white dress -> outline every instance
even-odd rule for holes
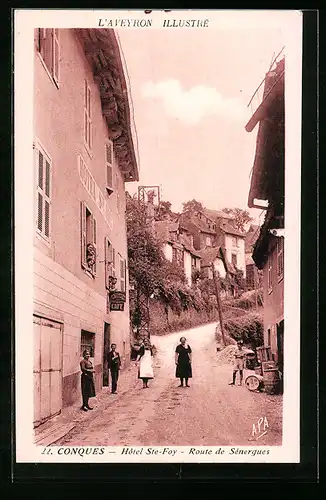
[[[152,358],[151,351],[147,349],[145,349],[144,355],[140,358],[139,371],[139,373],[138,378],[142,378],[153,379],[154,377],[152,363]]]

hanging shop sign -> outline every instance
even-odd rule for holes
[[[109,295],[110,307],[110,311],[124,311],[124,305],[126,301],[126,294],[125,292],[117,291],[112,291]]]

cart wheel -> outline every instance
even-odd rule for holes
[[[247,388],[251,391],[253,391],[258,390],[260,383],[259,379],[254,375],[249,375],[245,380],[245,384]]]

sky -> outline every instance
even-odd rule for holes
[[[136,193],[138,185],[160,185],[161,200],[171,201],[173,211],[181,211],[183,202],[195,198],[208,208],[220,210],[224,207],[238,207],[246,209],[258,126],[251,133],[245,132],[245,125],[253,113],[248,104],[257,87],[263,79],[273,59],[286,43],[287,22],[284,11],[242,12],[234,13],[219,11],[219,24],[205,29],[119,29],[118,35],[127,69],[127,82],[130,88],[137,139],[135,146],[139,164],[140,182],[127,184],[127,190],[132,194]],[[253,208],[250,212],[258,223],[261,211]],[[211,16],[213,11],[208,11],[206,16]],[[194,13],[187,18],[195,18]]]

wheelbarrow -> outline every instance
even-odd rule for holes
[[[247,388],[251,391],[256,391],[261,389],[264,381],[262,376],[258,374],[253,370],[248,370],[249,374],[245,377],[244,383]]]
[[[245,378],[245,384],[247,388],[251,391],[255,391],[264,389],[265,392],[269,394],[273,394],[278,392],[280,383],[281,375],[276,366],[274,361],[264,361],[257,366],[255,366],[254,370],[248,370],[249,374]]]
[[[260,390],[263,386],[263,375],[260,367],[257,371],[256,361],[256,357],[254,351],[247,349],[245,353],[245,373],[248,372],[245,376],[244,382],[246,387],[251,391],[255,391]]]

